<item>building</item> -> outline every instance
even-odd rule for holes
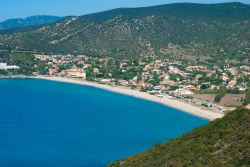
[[[189,95],[194,94],[194,93],[187,89],[181,88],[173,91],[170,92],[177,95]]]
[[[102,79],[101,78],[100,83],[104,84],[108,84],[111,83],[111,79]]]
[[[188,90],[193,91],[197,90],[197,87],[196,87],[192,85],[188,85],[184,87],[184,88]]]
[[[150,64],[148,64],[144,67],[144,71],[148,71],[152,69],[152,68]]]
[[[188,71],[206,71],[207,69],[207,67],[205,66],[200,65],[198,66],[189,66],[185,69]]]
[[[124,86],[128,86],[129,82],[125,80],[121,79],[118,81],[120,85]]]
[[[58,71],[55,69],[49,69],[48,72],[49,75],[55,75]]]
[[[75,68],[73,69],[65,70],[65,73],[67,77],[74,78],[79,78],[86,79],[86,73],[83,69],[79,69]]]
[[[222,73],[221,79],[226,82],[227,80],[228,82],[229,78],[227,74],[226,73]]]
[[[150,92],[155,93],[162,93],[162,92],[164,89],[164,87],[160,86],[154,86],[152,91]]]
[[[173,66],[169,66],[169,72],[173,74],[180,74],[181,72],[179,69]]]
[[[17,65],[9,66],[6,64],[8,63],[0,63],[0,70],[9,70],[14,69],[18,69],[21,67],[15,66]]]

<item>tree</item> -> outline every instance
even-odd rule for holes
[[[240,94],[240,90],[237,88],[235,88],[231,90],[231,93],[236,94]]]
[[[220,87],[220,89],[218,91],[216,96],[214,100],[216,102],[220,102],[220,101],[222,98],[223,97],[227,94],[227,88],[224,86]]]
[[[159,74],[157,74],[155,73],[153,77],[153,79],[149,80],[149,84],[150,83],[154,86],[160,85],[159,84],[161,80]]]
[[[227,93],[227,88],[224,86],[220,87],[220,89],[218,91],[218,95],[221,95],[222,97],[226,95]]]
[[[215,97],[214,101],[216,102],[220,102],[222,97],[221,96],[217,94]]]
[[[177,86],[170,86],[170,90],[176,90],[180,87]]]
[[[250,104],[250,87],[249,87],[246,93],[246,95],[244,101],[244,105],[246,105]]]
[[[203,83],[200,87],[201,90],[204,90],[209,88],[211,86],[204,84]]]

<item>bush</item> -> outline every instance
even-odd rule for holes
[[[224,87],[220,87],[220,89],[218,91],[214,101],[216,102],[220,102],[223,96],[224,97],[227,93],[227,88],[223,86]]]
[[[220,102],[222,97],[222,96],[217,94],[215,97],[214,101],[216,102]]]
[[[209,88],[211,86],[204,84],[203,83],[200,87],[201,90],[204,90]]]
[[[240,90],[237,88],[235,88],[230,91],[232,94],[240,94]]]
[[[220,87],[220,89],[218,91],[218,95],[222,96],[222,97],[226,95],[227,93],[227,88],[224,86]]]

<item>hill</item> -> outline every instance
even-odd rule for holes
[[[215,166],[217,167],[250,166],[250,110],[248,110],[241,108],[230,113],[223,118],[214,121],[205,127],[199,128],[176,139],[174,139],[166,143],[158,144],[146,152],[126,158],[125,160],[116,162],[108,167],[155,167],[178,166]]]
[[[62,19],[62,17],[52,16],[41,16],[37,15],[39,16],[33,16],[25,18],[11,19],[4,21],[0,23],[0,29],[12,29],[21,28],[29,26],[36,26],[46,24],[53,23],[58,21]]]
[[[166,57],[173,56],[179,58],[191,57],[206,58],[215,56],[223,58],[223,56],[245,58],[249,57],[250,42],[250,6],[239,3],[205,4],[180,3],[178,4],[173,4],[140,8],[123,8],[77,17],[68,17],[56,23],[32,28],[26,28],[14,31],[0,31],[0,44],[9,45],[14,49],[25,50],[34,50],[46,52],[85,54],[91,55],[121,57],[158,56],[162,56]]]

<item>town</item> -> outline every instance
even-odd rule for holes
[[[56,55],[34,54],[33,56],[34,62],[31,75],[36,76],[40,75],[55,76],[84,79],[82,80],[92,81],[113,86],[121,86],[139,90],[143,92],[147,92],[160,98],[168,97],[175,98],[207,108],[220,112],[224,112],[229,109],[224,107],[234,107],[241,106],[244,102],[245,93],[249,85],[250,67],[248,62],[238,63],[232,63],[228,62],[221,66],[204,61],[188,62],[187,64],[186,60],[172,60],[164,58],[146,57],[142,57],[138,59],[116,59],[108,57],[104,58],[92,57],[84,55]],[[2,63],[0,66],[0,70],[18,71],[23,68],[17,66],[18,64],[11,66]]]

